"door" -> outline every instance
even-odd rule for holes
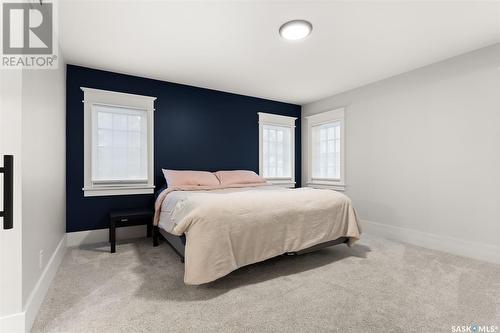
[[[7,171],[7,175],[0,173],[0,211],[4,212],[0,218],[0,332],[12,332],[24,330],[24,320],[22,298],[22,256],[21,191],[21,128],[22,70],[0,70],[0,167],[3,171]],[[6,202],[8,207],[4,207],[4,198],[8,198]],[[12,156],[5,159],[6,154]],[[9,171],[12,176],[10,180]],[[5,160],[7,164],[3,165]]]

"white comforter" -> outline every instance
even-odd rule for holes
[[[360,238],[360,234],[354,210],[348,197],[336,191],[307,188],[293,189],[278,188],[270,186],[222,189],[200,191],[187,188],[168,189],[159,196],[156,205],[157,210],[155,221],[162,228],[175,235],[186,234],[185,265],[185,275],[184,280],[186,284],[201,284],[213,281],[240,267],[257,262],[288,252],[298,251],[320,243],[343,237],[349,237],[349,244]]]
[[[226,188],[210,190],[188,190],[172,191],[166,196],[161,205],[161,209],[159,213],[159,218],[158,225],[163,229],[170,233],[178,235],[174,231],[175,226],[179,223],[182,217],[178,212],[180,208],[184,206],[185,201],[200,194],[223,194],[246,191],[252,190],[259,191],[278,191],[282,190],[285,191],[289,189],[278,186],[274,186],[269,186],[244,187],[234,188]]]

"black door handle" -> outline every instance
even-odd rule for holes
[[[13,229],[13,155],[4,155],[4,166],[0,168],[0,173],[4,173],[3,186],[4,195],[3,204],[3,211],[0,211],[0,217],[3,217],[3,229]]]

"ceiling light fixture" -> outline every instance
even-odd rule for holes
[[[302,39],[306,37],[311,33],[312,29],[312,24],[305,20],[293,20],[285,23],[280,27],[279,32],[281,36],[285,39],[290,40],[298,40]]]

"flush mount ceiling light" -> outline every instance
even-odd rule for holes
[[[279,32],[281,36],[285,39],[290,40],[298,40],[302,39],[306,37],[311,33],[312,29],[312,25],[310,22],[303,20],[293,20],[285,23],[280,27]]]

